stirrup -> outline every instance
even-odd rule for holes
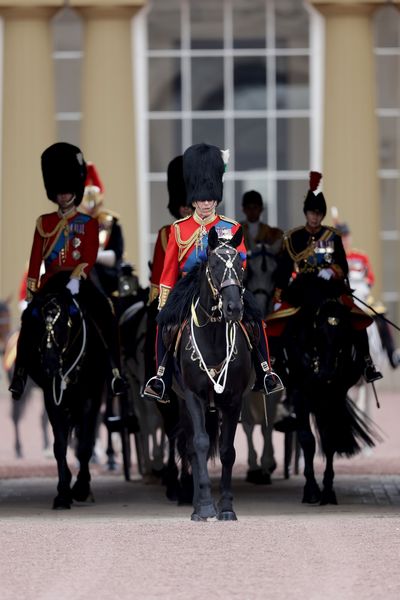
[[[128,385],[126,380],[121,375],[118,369],[116,368],[112,369],[113,378],[111,382],[111,389],[114,396],[118,396],[123,394],[127,391],[129,386]]]
[[[142,393],[143,397],[149,398],[161,403],[166,404],[170,403],[168,396],[165,396],[165,392],[166,388],[165,383],[162,378],[157,375],[150,378],[147,383]],[[151,382],[156,381],[162,383],[162,391],[159,393],[152,387]]]
[[[284,391],[285,388],[281,379],[277,373],[271,370],[269,370],[264,377],[264,388],[267,395],[273,394]]]

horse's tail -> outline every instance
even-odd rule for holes
[[[337,454],[349,457],[353,456],[361,451],[364,447],[373,447],[378,443],[384,441],[377,425],[362,411],[356,405],[347,394],[344,402],[333,402],[330,406],[331,410],[323,411],[323,415],[319,414],[315,414],[318,428],[322,443],[324,436],[329,445]]]
[[[206,430],[209,436],[209,452],[208,457],[213,459],[217,456],[219,447],[219,414],[217,410],[206,410]]]

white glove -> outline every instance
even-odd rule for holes
[[[80,284],[80,280],[76,278],[71,278],[66,286],[66,288],[70,291],[73,296],[77,295],[79,292]]]
[[[318,276],[328,281],[329,280],[333,277],[334,273],[334,271],[330,268],[324,268],[319,271]]]
[[[99,250],[97,256],[96,262],[108,267],[114,267],[116,262],[116,255],[114,251],[112,250]]]
[[[274,311],[278,311],[281,308],[282,304],[281,302],[276,302],[275,304],[274,302],[273,309]]]

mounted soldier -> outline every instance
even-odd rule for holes
[[[364,365],[364,375],[367,382],[373,382],[383,377],[376,369],[370,357],[366,328],[371,322],[370,317],[356,306],[351,296],[347,280],[349,268],[340,233],[336,228],[322,225],[327,209],[324,194],[318,190],[322,174],[311,171],[309,189],[302,208],[306,218],[306,224],[289,231],[284,236],[283,249],[278,265],[274,298],[274,312],[268,317],[269,333],[273,335],[280,335],[290,318],[302,308],[311,311],[317,310],[319,303],[323,301],[323,294],[327,286],[322,282],[330,282],[330,293],[334,292],[348,308],[352,317],[353,341],[359,359]]]
[[[214,227],[219,239],[231,239],[241,227],[239,223],[216,213],[216,207],[222,200],[226,155],[214,146],[203,143],[189,147],[183,155],[183,171],[187,205],[194,208],[193,215],[177,221],[172,225],[165,256],[163,270],[160,278],[159,297],[159,308],[171,308],[166,301],[180,277],[184,277],[207,258],[208,234]],[[157,375],[148,381],[143,395],[162,402],[166,391],[170,387],[172,376],[170,363],[171,356],[165,345],[162,333],[159,328],[157,336]],[[257,357],[254,361],[256,373],[255,388],[269,392],[277,385],[269,366],[265,330],[260,319],[259,323]],[[246,249],[242,240],[237,249],[245,262]]]
[[[104,197],[104,187],[94,163],[87,162],[87,173],[83,198],[80,207],[80,212],[88,215],[98,221],[99,237],[99,248],[95,264],[91,272],[91,278],[104,294],[109,297],[118,290],[119,273],[124,251],[124,242],[121,225],[120,224],[119,215],[105,206]]]
[[[109,302],[105,295],[98,290],[88,277],[97,259],[99,244],[97,220],[76,210],[82,200],[87,172],[86,164],[79,148],[67,143],[57,143],[44,150],[41,159],[43,178],[48,198],[58,206],[57,211],[42,215],[37,220],[29,263],[26,294],[28,305],[22,316],[21,330],[18,345],[14,375],[9,388],[13,398],[17,400],[21,397],[26,383],[30,352],[29,344],[31,323],[34,318],[36,299],[40,297],[47,283],[51,280],[57,281],[57,285],[65,286],[94,324],[108,352],[110,369],[109,382],[112,392],[116,395],[125,391],[125,382],[119,372],[120,361],[116,322]],[[45,273],[40,278],[40,269],[43,261],[45,266]]]

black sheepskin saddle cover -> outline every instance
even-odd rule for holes
[[[200,286],[202,278],[205,274],[206,265],[203,263],[193,269],[177,283],[169,295],[166,304],[157,317],[157,324],[162,327],[166,325],[179,325],[185,321],[190,315],[191,303],[200,295]],[[245,289],[244,296],[244,315],[243,319],[245,322],[260,321],[262,316],[255,299],[252,293]]]

